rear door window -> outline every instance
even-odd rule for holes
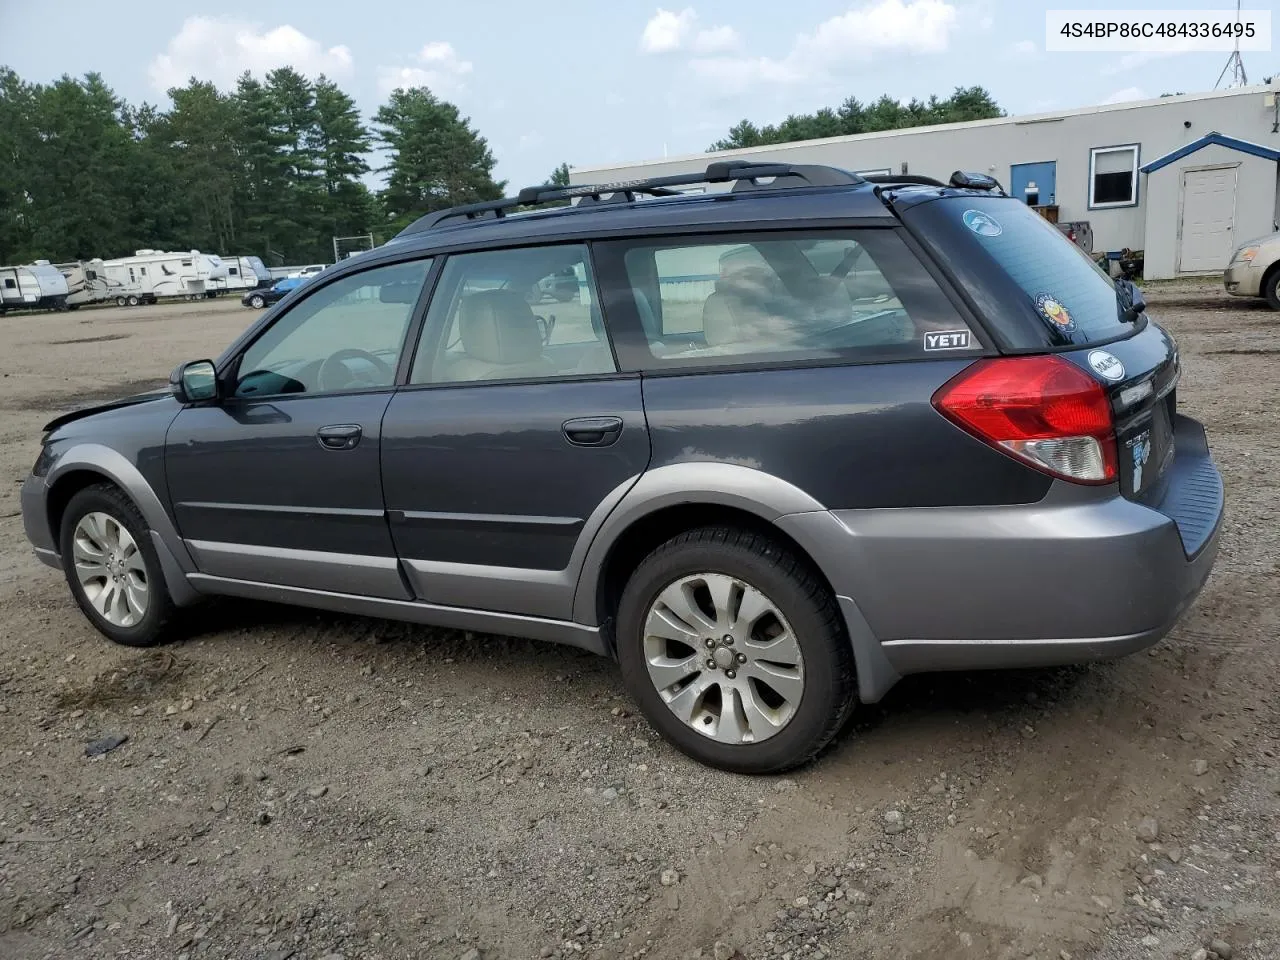
[[[651,370],[710,365],[799,361],[873,361],[982,353],[983,346],[930,275],[895,230],[866,230],[795,232],[609,243],[608,262],[620,264],[642,336],[630,337],[629,366]]]
[[[919,224],[919,233],[946,260],[977,257],[1013,282],[1038,321],[1049,332],[1052,343],[1079,345],[1114,339],[1132,332],[1134,327],[1124,319],[1124,308],[1118,301],[1115,283],[1076,245],[1027,205],[1007,198],[965,197],[947,198],[919,205],[907,214],[908,224]]]

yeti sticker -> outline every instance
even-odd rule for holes
[[[1144,468],[1151,456],[1150,430],[1143,432],[1135,438],[1127,441],[1126,445],[1130,453],[1133,467],[1133,482],[1132,487],[1135,492],[1141,488]]]
[[[924,336],[924,351],[935,351],[967,349],[970,345],[970,331],[966,329],[961,330],[926,332]]]

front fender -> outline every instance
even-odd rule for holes
[[[137,507],[152,534],[168,588],[175,602],[180,606],[192,602],[198,595],[187,581],[186,574],[197,571],[192,559],[159,497],[135,465],[118,451],[97,443],[83,442],[74,444],[61,454],[51,468],[45,481],[50,492],[55,490],[61,480],[76,472],[95,473],[114,483],[126,493]]]

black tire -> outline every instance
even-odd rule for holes
[[[1270,272],[1263,280],[1261,292],[1273,310],[1280,311],[1280,267],[1273,267]]]
[[[775,541],[763,535],[732,527],[714,526],[686,531],[658,547],[639,564],[624,589],[617,616],[617,652],[625,685],[649,721],[668,742],[698,761],[732,772],[751,774],[776,774],[807,763],[835,737],[854,707],[855,673],[851,648],[838,606],[828,587],[806,562]],[[779,732],[755,744],[724,744],[711,739],[688,727],[668,708],[649,678],[642,649],[644,616],[661,590],[678,578],[700,572],[718,572],[739,578],[765,593],[789,621],[804,659],[806,680],[800,703],[791,719]]]
[[[73,597],[93,626],[113,642],[132,647],[150,647],[169,640],[176,610],[166,585],[148,527],[133,502],[115,485],[105,482],[84,488],[72,497],[63,514],[59,541],[65,575]],[[127,627],[112,624],[94,608],[74,571],[73,538],[77,523],[90,512],[107,513],[125,528],[138,545],[145,566],[148,591],[147,610],[137,624]]]
[[[127,298],[128,306],[133,307],[138,306],[140,302],[139,297],[135,295],[131,295]]]
[[[118,296],[114,299],[117,306],[122,307],[126,306],[128,302],[124,296]]]
[[[260,295],[255,295],[250,298],[250,305],[256,309],[262,309],[266,306],[265,298]]]

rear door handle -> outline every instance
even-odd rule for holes
[[[321,446],[326,449],[336,451],[353,449],[357,446],[362,436],[362,427],[357,424],[341,424],[319,427],[316,436]]]
[[[576,418],[564,422],[562,429],[569,442],[578,446],[599,447],[607,446],[617,441],[623,429],[623,419],[611,416],[602,417]]]

